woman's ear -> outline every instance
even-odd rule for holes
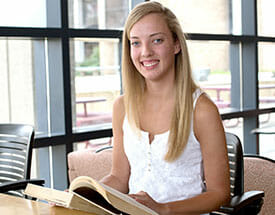
[[[175,55],[179,53],[181,50],[180,44],[178,39],[177,38],[174,44],[174,53]]]

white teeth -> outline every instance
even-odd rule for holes
[[[145,68],[146,67],[149,67],[157,64],[159,62],[153,62],[151,63],[144,63]]]

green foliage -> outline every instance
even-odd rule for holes
[[[98,46],[96,47],[94,47],[92,52],[90,56],[87,58],[81,63],[80,62],[80,66],[99,66],[99,50]]]
[[[96,67],[100,66],[99,59],[99,47],[97,46],[92,49],[92,52],[89,57],[88,57],[82,62],[77,64],[78,67]],[[92,70],[94,71],[76,71],[76,76],[83,76],[96,75],[100,73],[101,72],[96,70],[96,71]]]
[[[230,71],[228,70],[213,70],[212,69],[211,74],[221,74],[225,75],[226,74],[230,74]]]

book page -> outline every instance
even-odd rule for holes
[[[122,214],[127,215],[127,214],[117,209],[110,204],[101,194],[94,190],[90,188],[86,187],[80,187],[78,188],[77,188],[73,191],[72,192],[77,194],[83,197],[100,206],[103,208],[107,209],[107,210],[112,212],[116,214]]]
[[[99,205],[94,202],[89,200],[82,196],[76,193],[73,193],[73,197],[70,204],[70,207],[75,209],[82,210],[87,212],[91,212],[98,215],[116,215],[121,214],[120,212],[109,210],[110,209],[100,205]]]
[[[80,210],[88,212],[91,212],[98,215],[116,215],[121,213],[117,210],[113,211],[99,205],[94,202],[90,201],[84,197],[75,193],[62,191],[41,186],[32,184],[28,184],[24,192],[25,194],[36,198],[42,200],[55,203],[58,206],[62,206],[68,208]]]
[[[120,192],[110,187],[91,178],[87,176],[80,176],[73,180],[70,186],[70,190],[75,190],[82,186],[95,190],[107,201],[117,209],[126,213],[133,215],[157,215],[157,213],[149,208],[139,203],[127,195]],[[93,201],[92,198],[91,201]]]
[[[24,194],[34,197],[38,199],[43,200],[54,203],[61,206],[68,207],[73,195],[74,194],[70,193],[53,189],[39,186],[37,185],[32,184],[28,184],[24,192]]]
[[[138,202],[129,196],[118,191],[110,187],[105,185],[106,184],[101,184],[101,185],[107,192],[107,197],[108,199],[112,204],[113,205],[120,210],[125,211],[130,214],[133,215],[141,215],[139,214],[146,215],[158,215],[158,213],[149,208],[142,204]]]

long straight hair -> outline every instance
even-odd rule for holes
[[[182,153],[187,143],[189,137],[193,110],[193,99],[192,95],[197,87],[192,78],[191,66],[185,37],[180,25],[175,15],[167,8],[156,2],[145,2],[138,5],[132,10],[127,19],[123,35],[122,69],[122,75],[124,95],[124,103],[127,117],[131,126],[137,133],[141,130],[139,117],[141,112],[143,97],[146,85],[144,77],[138,72],[133,63],[130,56],[130,42],[129,38],[130,32],[134,24],[139,21],[143,17],[152,13],[157,13],[163,16],[175,40],[178,40],[180,45],[181,50],[175,57],[175,76],[176,96],[174,109],[170,126],[170,132],[168,142],[168,149],[164,159],[169,162],[176,160]]]

